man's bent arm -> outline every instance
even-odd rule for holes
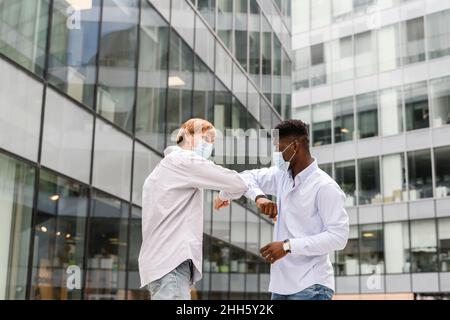
[[[347,243],[349,234],[349,219],[344,206],[345,202],[345,195],[336,184],[329,184],[319,189],[316,200],[317,202],[318,212],[324,224],[324,231],[316,235],[294,239],[290,239],[292,255],[316,256],[328,254],[334,251],[338,251],[344,249]]]

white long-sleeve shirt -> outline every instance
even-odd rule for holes
[[[244,172],[240,175],[250,184],[250,188],[246,195],[249,199],[254,200],[259,195],[272,195],[277,196],[278,220],[275,224],[273,242],[279,242],[290,238],[292,253],[272,264],[269,291],[277,294],[288,295],[297,293],[315,284],[321,284],[335,291],[333,267],[328,255],[333,252],[344,249],[347,243],[349,231],[349,219],[344,206],[345,200],[345,195],[335,181],[318,167],[316,160],[293,179],[291,172],[284,172],[275,167]]]
[[[237,172],[229,170],[199,156],[193,152],[176,147],[169,147],[165,153],[165,157],[153,171],[145,181],[143,190],[142,225],[143,241],[139,258],[139,269],[142,287],[161,278],[173,270],[186,260],[191,259],[194,265],[194,275],[192,285],[201,279],[202,275],[203,221],[203,189],[226,190],[230,200],[240,198],[248,189],[247,185]]]

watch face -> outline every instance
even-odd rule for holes
[[[286,251],[290,250],[290,247],[289,242],[285,242],[283,245],[283,249]]]

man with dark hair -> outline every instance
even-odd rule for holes
[[[318,167],[317,161],[310,155],[308,126],[300,120],[288,120],[279,124],[276,128],[279,138],[274,147],[278,150],[273,153],[273,167],[243,172],[241,176],[251,186],[244,196],[256,202],[258,208],[264,213],[277,218],[274,229],[273,242],[261,248],[261,254],[271,266],[271,279],[269,289],[274,300],[331,300],[334,293],[334,276],[329,254],[344,249],[347,243],[349,231],[349,220],[344,206],[345,195],[335,181]],[[216,210],[230,203],[216,200]],[[267,195],[277,196],[277,204],[268,199]]]

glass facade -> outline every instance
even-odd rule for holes
[[[334,178],[346,195],[346,205],[350,219],[350,237],[346,248],[330,256],[335,269],[337,294],[443,294],[446,298],[450,289],[450,275],[448,265],[448,221],[450,214],[450,146],[450,100],[450,33],[449,28],[450,4],[431,0],[293,0],[293,11],[293,117],[309,124],[312,154],[317,158],[320,168]]]
[[[140,288],[137,260],[141,241],[141,193],[144,180],[162,158],[165,147],[174,144],[173,134],[185,120],[196,116],[211,120],[218,129],[270,129],[291,113],[291,1],[238,0],[234,1],[138,0],[115,1],[111,0],[74,1],[56,0],[0,0],[0,206],[1,210],[0,299],[148,299],[148,293]],[[258,214],[254,205],[244,200],[236,201],[230,209],[216,214],[212,212],[213,192],[205,192],[204,237],[204,277],[192,293],[194,299],[268,298],[269,267],[259,255],[259,248],[271,242],[273,225]],[[228,164],[225,158],[249,159],[257,153],[228,154],[226,149],[216,154],[215,161],[238,170],[264,166],[259,161]],[[258,145],[258,134],[250,138]]]

